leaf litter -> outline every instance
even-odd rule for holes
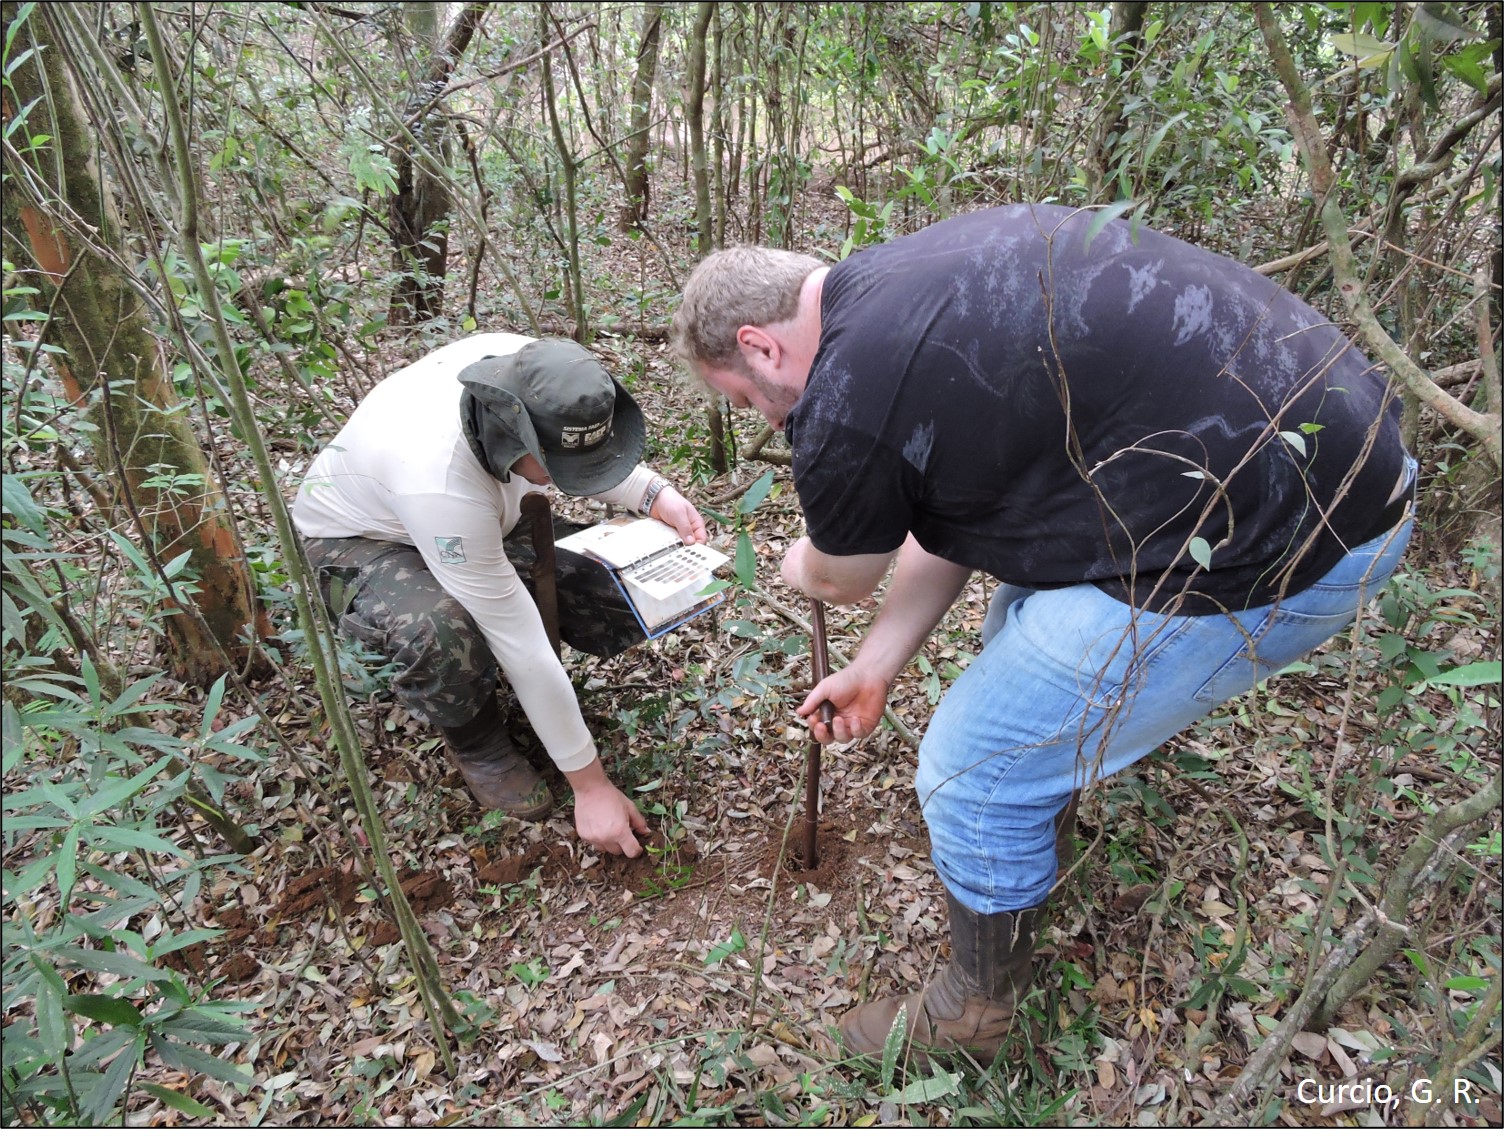
[[[231,790],[233,808],[262,827],[264,846],[197,896],[188,920],[224,934],[184,950],[181,961],[226,996],[261,1006],[255,1039],[224,1054],[255,1069],[259,1083],[249,1091],[151,1066],[148,1075],[217,1107],[232,1124],[543,1124],[695,1118],[729,1124],[954,1123],[969,1100],[997,1111],[1000,1090],[1018,1095],[1043,1074],[1061,1104],[1054,1123],[1194,1123],[1208,1112],[1291,1001],[1284,975],[1307,966],[1306,930],[1330,878],[1323,822],[1291,792],[1293,739],[1327,762],[1344,706],[1341,667],[1272,679],[1263,706],[1251,698],[1174,741],[1167,751],[1207,757],[1216,776],[1187,778],[1171,761],[1152,759],[1087,795],[1079,841],[1091,849],[1055,899],[1031,1021],[997,1073],[940,1081],[920,1073],[889,1086],[838,1052],[835,1020],[858,1000],[916,988],[946,960],[946,912],[913,788],[914,749],[890,730],[823,752],[821,865],[807,873],[798,862],[804,735],[788,711],[809,683],[798,628],[752,596],[614,660],[568,659],[608,768],[641,802],[659,805],[642,859],[605,858],[579,843],[565,807],[541,823],[482,817],[428,729],[377,692],[355,710],[404,890],[436,952],[444,980],[479,1025],[450,1078],[438,1058],[405,955],[373,881],[362,878],[332,809],[362,838],[306,695],[268,686],[261,709],[305,744],[298,763],[273,760]],[[1287,1078],[1392,1076],[1404,1057],[1374,1059],[1432,1023],[1404,981],[1376,982],[1324,1034],[1298,1033]],[[975,577],[926,649],[927,667],[910,666],[893,688],[890,710],[914,735],[922,732],[939,689],[974,653],[987,590]],[[804,602],[767,577],[801,527],[785,471],[778,492],[751,519],[767,594],[792,611]],[[1466,933],[1500,936],[1498,887],[1448,892],[1448,917],[1419,922],[1424,950]],[[638,396],[656,422],[685,421],[700,412],[663,355],[650,355]],[[832,657],[854,655],[873,611],[869,605],[830,611]],[[1498,658],[1498,632],[1486,627],[1454,632],[1459,657]],[[1453,775],[1425,752],[1407,755],[1409,784],[1449,784]],[[138,1094],[131,1102],[131,1123],[174,1123],[172,1109]],[[1301,1126],[1341,1122],[1287,1098],[1278,1115]],[[1197,989],[1225,964],[1239,981],[1203,999]],[[1450,1123],[1500,1122],[1497,1103],[1472,1114],[1446,1111]],[[734,497],[746,469],[691,495]],[[1407,837],[1415,821],[1375,816],[1376,828]],[[1248,840],[1247,865],[1239,869],[1234,827]],[[752,636],[727,630],[733,619],[756,627]]]

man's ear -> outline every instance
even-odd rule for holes
[[[775,368],[779,365],[783,351],[781,342],[767,330],[755,325],[742,325],[737,332],[737,343],[744,357],[750,364],[763,359],[771,366]]]

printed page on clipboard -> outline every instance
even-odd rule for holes
[[[701,595],[714,581],[714,571],[730,558],[705,544],[684,545],[673,528],[652,518],[598,524],[558,540],[556,547],[588,556],[609,567],[649,638],[657,638],[692,617],[722,602],[723,594]]]

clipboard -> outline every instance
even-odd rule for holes
[[[559,539],[555,546],[590,558],[607,567],[648,638],[654,640],[724,601],[723,593],[702,594],[714,581],[714,571],[729,560],[729,556],[705,544],[685,545],[672,527],[650,518],[596,525]]]

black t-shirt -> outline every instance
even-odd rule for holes
[[[813,544],[831,556],[890,552],[911,532],[927,551],[1015,584],[1044,588],[1088,582],[1137,607],[1197,614],[1259,606],[1314,583],[1353,545],[1371,536],[1404,465],[1396,402],[1385,378],[1324,316],[1273,282],[1232,260],[1116,219],[1092,234],[1094,212],[1021,204],[962,216],[855,255],[830,269],[822,289],[820,342],[804,394],[787,419],[795,480]]]

